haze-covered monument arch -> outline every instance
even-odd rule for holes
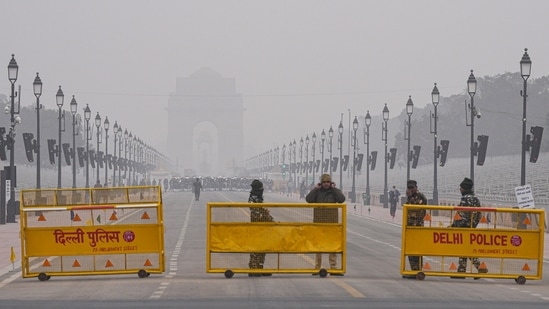
[[[243,159],[243,102],[242,95],[237,93],[235,79],[223,77],[218,73],[208,68],[202,68],[189,76],[176,79],[176,92],[170,94],[167,108],[168,118],[168,150],[170,157],[177,161],[179,171],[192,170],[199,175],[209,175],[213,176],[233,174],[234,169]]]

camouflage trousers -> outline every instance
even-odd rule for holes
[[[478,258],[474,258],[460,257],[459,260],[458,272],[466,272],[468,260],[469,259],[471,260],[475,268],[480,271],[479,269],[480,265],[481,264],[479,259]]]
[[[250,254],[249,267],[251,269],[263,269],[266,254],[264,253],[252,253]]]

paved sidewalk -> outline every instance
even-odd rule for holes
[[[365,217],[369,217],[377,220],[382,222],[393,223],[400,226],[402,225],[402,207],[399,205],[397,208],[394,219],[390,215],[389,208],[384,208],[381,206],[364,206],[361,204],[347,203],[347,210],[349,215],[355,215]],[[544,237],[544,262],[549,264],[549,234],[545,232]]]
[[[19,222],[15,223],[7,223],[3,225],[0,225],[0,275],[2,275],[16,269],[20,268],[21,264],[21,250],[20,227],[20,223]],[[12,246],[15,254],[15,261],[12,265],[11,258],[11,250]]]

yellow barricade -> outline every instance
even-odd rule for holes
[[[422,280],[427,276],[449,276],[453,278],[501,278],[514,279],[519,284],[524,284],[527,279],[539,281],[542,277],[545,216],[544,209],[489,208],[450,206],[422,206],[404,204],[403,209],[401,267],[401,274],[406,277]],[[461,226],[454,222],[462,222]]]
[[[211,273],[224,273],[226,278],[230,278],[236,273],[247,273],[253,276],[266,275],[274,273],[313,273],[324,277],[328,274],[341,275],[346,271],[346,204],[270,203],[208,203],[207,210],[206,272]],[[317,259],[321,259],[320,265],[316,265]]]
[[[22,273],[23,278],[36,277],[41,281],[48,280],[52,276],[122,274],[137,273],[140,278],[147,277],[152,273],[163,273],[165,269],[164,246],[164,235],[161,187],[148,187],[95,188],[85,189],[61,189],[21,190],[20,208]]]

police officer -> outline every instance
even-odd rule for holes
[[[320,182],[309,192],[305,198],[308,203],[343,203],[345,200],[345,195],[336,187],[335,183],[331,181],[331,176],[328,174],[323,174],[320,178]],[[338,209],[334,208],[315,208],[313,211],[313,222],[318,223],[338,223]],[[336,269],[337,261],[337,257],[335,253],[329,253],[329,263],[331,269]],[[322,255],[317,253],[315,263],[315,269],[320,270],[322,262]],[[339,276],[343,276],[343,273],[333,273],[330,275]],[[318,276],[318,272],[312,274]]]
[[[427,205],[427,199],[424,194],[419,191],[417,187],[417,181],[413,180],[408,180],[406,193],[407,197],[407,204],[418,205]],[[410,209],[407,214],[407,226],[423,226],[426,212],[424,209]],[[407,256],[410,264],[411,270],[419,271],[421,269],[422,261],[422,256]],[[416,279],[416,275],[407,275],[402,278],[412,279]]]
[[[468,178],[465,178],[460,184],[460,191],[462,195],[459,206],[472,207],[481,207],[479,199],[475,195],[473,189],[474,184],[472,180]],[[463,228],[476,228],[481,218],[481,213],[477,211],[458,211],[452,224],[452,227]],[[488,271],[486,267],[480,268],[481,264],[479,258],[470,258],[473,264],[479,273],[487,273]],[[466,272],[468,257],[460,257],[459,260],[458,272]],[[458,278],[465,278],[463,277],[455,277]]]
[[[259,207],[250,207],[250,216],[251,222],[274,222],[273,218],[267,208]],[[251,203],[263,203],[263,192],[264,190],[262,182],[256,179],[251,182],[251,189],[248,202]],[[265,253],[250,253],[249,268],[251,269],[263,269],[266,255]],[[249,277],[270,276],[273,274],[267,273],[249,273]]]

